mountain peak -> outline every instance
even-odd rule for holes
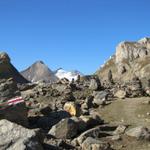
[[[41,81],[41,80],[49,83],[49,82],[51,83],[57,81],[57,77],[55,75],[48,67],[44,62],[40,60],[41,61],[37,61],[34,63],[29,67],[25,70],[20,73],[27,79],[32,82],[36,82]]]
[[[46,64],[41,60],[39,60],[34,63],[35,64]]]
[[[16,68],[12,65],[10,61],[11,61],[11,60],[9,56],[6,52],[0,52],[0,78],[3,79],[14,78],[12,79],[18,83],[27,83],[28,81],[22,76],[21,75]]]

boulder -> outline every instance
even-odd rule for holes
[[[49,134],[57,138],[62,139],[70,139],[76,136],[77,135],[78,127],[75,121],[74,121],[71,119],[67,118],[62,120],[51,128],[48,134]]]
[[[92,108],[93,104],[93,98],[95,97],[91,96],[88,96],[85,100],[86,106],[87,104],[88,109],[91,108]]]
[[[121,89],[117,91],[114,95],[114,96],[118,98],[123,99],[127,96],[127,92],[125,90],[121,90]]]
[[[112,127],[100,125],[100,126],[95,127],[84,132],[79,136],[76,138],[78,139],[76,139],[78,144],[80,145],[85,141],[87,137],[100,138],[110,136],[112,134],[111,131],[112,130],[117,129],[114,127]]]
[[[131,93],[129,94],[133,97],[142,96],[143,94],[142,84],[139,78],[138,77],[134,77],[130,83],[132,85],[129,86]]]
[[[105,103],[107,100],[109,93],[107,91],[103,91],[95,92],[94,90],[93,95],[94,97],[93,104],[99,105],[97,106],[101,105],[105,104]]]
[[[11,77],[10,79],[6,79],[0,80],[0,117],[22,125],[25,126],[29,125],[28,124],[27,118],[28,112],[25,102],[17,103],[16,102],[10,105],[9,100],[11,100],[15,98],[16,97],[20,96],[20,93],[17,87],[16,83]]]
[[[22,103],[18,104],[8,107],[4,109],[1,109],[0,112],[0,118],[9,120],[10,121],[14,122],[18,124],[22,125],[26,127],[28,126],[28,121],[27,117],[28,115],[28,111],[26,107],[25,103]]]
[[[91,137],[89,137],[82,143],[81,148],[82,146],[82,150],[111,150],[111,147],[109,143],[103,142],[99,140],[95,139]]]
[[[115,135],[119,135],[117,134],[121,135],[119,134],[124,134],[125,131],[127,127],[123,125],[119,125],[115,131],[112,133]]]
[[[70,116],[70,114],[68,112],[64,111],[55,111],[57,112],[52,112],[50,113],[46,116],[38,118],[35,122],[34,120],[34,124],[32,123],[32,125],[37,126],[39,128],[45,129],[49,129],[53,126],[58,123],[63,119],[71,117]],[[32,119],[31,117],[30,122],[32,122]]]
[[[131,129],[126,132],[126,136],[127,135],[131,137],[134,137],[138,139],[141,139],[150,140],[150,130],[149,129],[145,127],[139,126],[140,127],[136,127]]]
[[[82,115],[81,114],[80,119],[83,120],[86,125],[87,128],[91,128],[96,126],[99,125],[103,124],[103,120],[97,115],[92,115],[94,116],[90,115]]]
[[[10,122],[6,120],[0,120],[0,149],[3,150],[5,149],[10,150],[28,150],[26,149],[35,150],[43,150],[41,143],[42,142],[41,135],[39,139],[37,132],[33,130],[28,129],[14,123]]]
[[[89,89],[94,90],[98,90],[101,86],[100,80],[97,78],[93,79],[91,79]]]
[[[0,80],[0,103],[6,102],[7,100],[16,96],[20,95],[16,82],[13,82],[15,81],[11,78],[7,79],[4,79]]]
[[[71,116],[79,116],[80,114],[80,109],[75,102],[66,102],[64,106],[64,110],[68,112]]]
[[[87,129],[87,125],[85,121],[83,120],[81,120],[83,119],[78,117],[74,116],[70,118],[77,124],[78,128],[78,133],[80,133],[86,130]]]

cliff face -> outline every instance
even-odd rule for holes
[[[106,63],[103,67],[96,72],[97,75],[101,77],[99,78],[106,79],[107,79],[107,72],[108,74],[109,70],[112,70],[113,75],[114,79],[125,80],[129,80],[133,78],[135,76],[137,76],[142,79],[150,77],[150,38],[144,38],[136,42],[121,42],[116,48],[116,52],[114,56],[109,60]]]

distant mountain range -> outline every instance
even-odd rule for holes
[[[70,81],[73,79],[75,79],[76,80],[78,76],[79,75],[83,76],[84,75],[80,72],[76,70],[72,71],[66,71],[61,68],[59,69],[56,71],[55,70],[55,74],[59,79],[66,78]]]
[[[67,78],[70,82],[73,78],[74,79],[76,80],[78,75],[79,75],[83,76],[81,75],[83,74],[76,70],[74,71],[66,71],[61,68],[57,69],[56,71],[52,71],[52,70],[48,68],[49,67],[45,65],[44,62],[40,61],[37,61],[25,70],[23,71],[21,71],[21,75],[29,81],[34,82],[42,81],[50,83],[55,82],[60,79],[65,78]]]

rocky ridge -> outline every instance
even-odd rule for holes
[[[115,55],[110,58],[104,65],[101,69],[96,72],[96,73],[100,78],[105,80],[107,79],[107,75],[110,69],[111,70],[114,78],[114,79],[123,81],[127,81],[131,79],[136,76],[140,78],[141,79],[148,79],[150,74],[149,73],[150,65],[149,67],[150,57],[150,38],[144,38],[136,42],[130,42],[124,41],[126,42],[122,42],[116,47],[116,51]]]
[[[0,55],[0,79],[7,79],[12,78],[18,83],[28,83],[28,79],[27,81],[23,76],[22,77],[15,67],[11,64],[11,60],[7,53],[3,52],[1,52]]]

